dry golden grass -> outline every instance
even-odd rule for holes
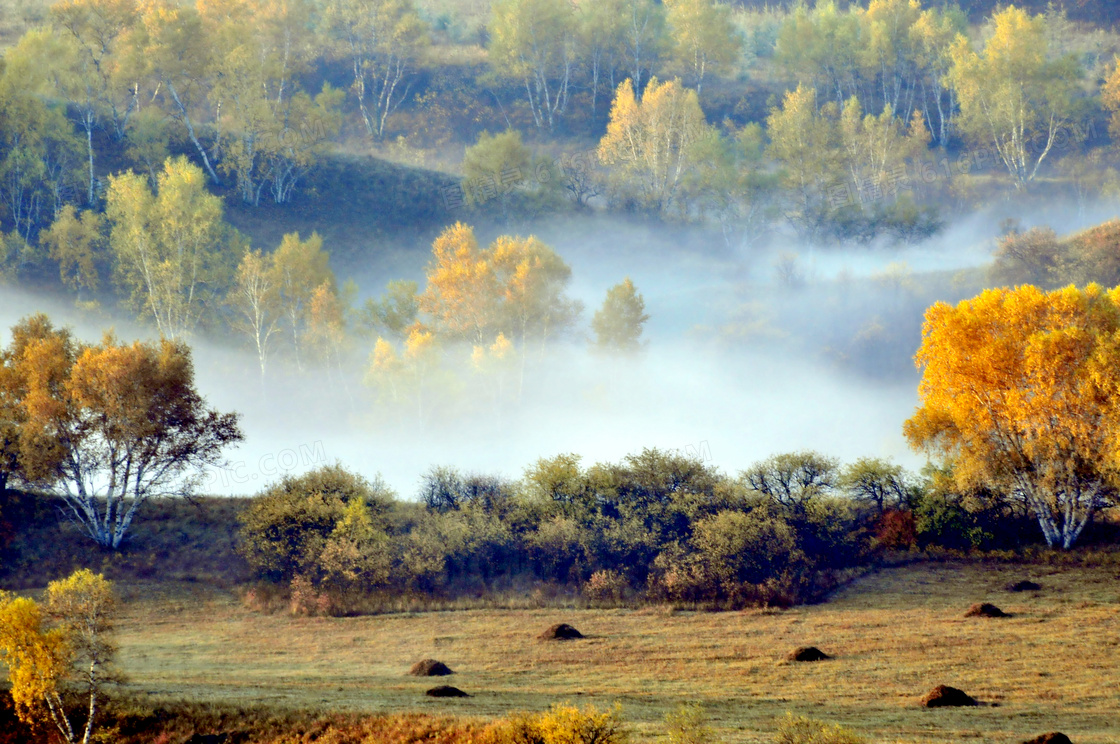
[[[121,661],[132,692],[157,698],[365,711],[415,710],[485,718],[523,709],[539,710],[559,701],[608,705],[618,700],[641,741],[661,736],[663,714],[687,700],[706,704],[718,732],[728,742],[768,742],[786,711],[844,724],[879,742],[1020,742],[1046,730],[1063,730],[1079,744],[1103,744],[1120,741],[1120,591],[1115,568],[1065,568],[924,564],[887,570],[860,580],[826,604],[783,611],[675,614],[666,610],[481,610],[339,618],[298,618],[249,612],[232,595],[199,585],[133,587],[120,627]],[[446,662],[457,674],[446,679],[474,696],[464,700],[432,700],[422,694],[433,682],[406,675],[410,665],[426,656]],[[973,709],[925,710],[918,707],[919,697],[938,683],[958,686],[989,705]],[[534,637],[548,626],[561,621],[572,623],[589,638],[570,642],[540,642]],[[784,654],[800,645],[816,645],[837,659],[811,664],[783,663]],[[962,614],[976,601],[991,601],[1014,616],[1006,619],[965,619]],[[1002,587],[1026,576],[1044,585],[1041,592],[1012,594]]]

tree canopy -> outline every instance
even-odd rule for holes
[[[13,328],[13,343],[4,351],[0,398],[11,412],[12,424],[5,428],[6,450],[14,453],[14,474],[22,481],[56,488],[67,504],[67,516],[82,527],[97,544],[117,550],[142,504],[151,496],[190,493],[205,466],[222,464],[222,450],[242,439],[237,413],[221,413],[208,407],[194,387],[194,369],[189,347],[178,341],[120,343],[110,334],[95,346],[76,342],[65,329],[55,329],[44,316],[33,316]]]
[[[920,405],[903,429],[913,447],[946,458],[952,465],[954,478],[959,488],[1000,487],[1024,501],[1035,514],[1049,546],[1070,549],[1099,508],[1114,496],[1120,471],[1120,292],[1091,285],[1082,290],[1072,287],[1045,292],[1027,284],[1015,289],[993,289],[955,306],[939,303],[927,310],[922,343],[915,360],[923,375],[919,390]]]

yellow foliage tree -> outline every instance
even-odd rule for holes
[[[1105,80],[1101,88],[1101,103],[1111,114],[1109,125],[1109,131],[1113,141],[1120,141],[1120,57],[1118,57],[1111,72]]]
[[[146,177],[130,172],[110,177],[105,212],[111,227],[109,242],[115,260],[118,282],[131,293],[131,302],[138,312],[153,319],[161,335],[174,340],[187,335],[202,321],[214,298],[215,292],[231,275],[238,242],[238,235],[224,223],[222,200],[206,191],[203,172],[184,157],[168,159],[159,175],[156,193],[151,191]]]
[[[1120,289],[1108,292],[1093,284],[1081,291],[1072,286],[1047,293],[1028,285],[1013,289],[992,289],[954,307],[940,302],[927,310],[922,344],[915,359],[923,374],[919,389],[920,406],[903,427],[912,447],[944,456],[953,464],[953,475],[959,487],[988,486],[1003,489],[1023,500],[1036,515],[1048,545],[1068,550],[1120,481]]]
[[[479,374],[493,381],[493,390],[495,409],[499,410],[504,396],[505,380],[513,359],[513,345],[503,333],[499,333],[492,344],[488,347],[480,344],[473,347],[471,358],[472,365]]]
[[[115,648],[109,640],[116,603],[112,585],[101,575],[82,568],[67,578],[49,583],[46,611],[34,600],[0,592],[0,656],[7,665],[11,692],[19,719],[29,724],[52,723],[67,744],[89,744]],[[62,695],[73,686],[88,703],[85,726],[75,728],[67,715]],[[54,616],[58,621],[50,627],[45,624],[45,615]]]
[[[281,318],[278,277],[273,268],[273,262],[258,250],[246,252],[237,268],[233,286],[226,298],[226,303],[234,313],[229,323],[233,329],[248,336],[257,353],[260,372],[263,386],[272,337],[279,331]]]
[[[839,183],[843,176],[836,130],[828,115],[834,107],[829,105],[823,113],[818,109],[816,89],[799,85],[796,89],[785,94],[781,107],[772,109],[767,120],[767,133],[771,141],[765,153],[781,167],[783,184],[789,191],[792,204],[790,217],[811,230],[827,208],[826,196],[829,188]]]
[[[431,316],[435,323],[436,329],[452,338],[463,338],[481,342],[494,321],[498,294],[496,279],[491,265],[479,247],[472,228],[462,223],[457,223],[443,231],[432,244],[432,259],[427,268],[427,287],[419,299],[421,311]]]
[[[960,122],[963,132],[978,145],[992,148],[1009,173],[1016,188],[1020,189],[1033,180],[1062,130],[1070,124],[1077,112],[1075,96],[1081,72],[1078,62],[1072,57],[1052,59],[1049,51],[1044,16],[1033,16],[1013,5],[992,16],[995,29],[981,52],[974,51],[968,39],[961,34],[951,49],[952,64],[947,80],[957,91],[960,104]]]
[[[700,92],[706,73],[720,74],[732,70],[741,50],[742,42],[731,20],[731,6],[716,3],[711,0],[665,0],[667,21],[670,32],[674,65]]]
[[[636,99],[630,79],[619,85],[612,106],[607,130],[598,147],[598,157],[603,164],[611,166],[617,188],[647,208],[663,211],[675,206],[687,176],[694,165],[693,148],[711,129],[706,121],[695,91],[683,88],[677,81],[661,82],[652,77],[640,100]]]
[[[280,310],[287,322],[297,365],[302,367],[302,342],[308,320],[311,301],[317,287],[326,283],[332,292],[336,284],[335,276],[329,266],[329,255],[323,248],[323,240],[316,232],[305,241],[301,241],[298,232],[285,234],[280,245],[272,256],[272,280],[275,284]]]
[[[418,325],[410,330],[400,353],[385,339],[379,337],[375,343],[365,383],[387,393],[390,402],[413,406],[418,424],[423,427],[430,400],[447,377],[441,373],[441,350],[435,333]]]
[[[47,247],[49,257],[58,263],[62,281],[71,288],[78,291],[80,299],[82,291],[96,292],[100,283],[100,265],[105,262],[106,237],[104,233],[104,217],[91,210],[84,210],[79,214],[73,205],[66,205],[60,211],[49,229],[40,233],[40,243]]]
[[[339,375],[340,382],[345,388],[345,376],[342,370],[342,357],[347,345],[346,318],[347,304],[329,282],[325,281],[314,290],[310,299],[308,309],[308,339],[312,348],[318,351],[321,355],[320,361],[329,368],[332,362]]]
[[[20,476],[27,481],[55,487],[66,504],[66,516],[81,526],[97,544],[117,550],[142,504],[153,495],[190,494],[204,467],[224,464],[220,450],[242,439],[235,414],[211,410],[194,388],[194,370],[189,348],[178,342],[120,344],[108,334],[98,346],[76,345],[65,331],[54,331],[45,317],[31,318],[13,331],[14,343],[4,354],[5,376],[14,376],[19,440],[18,460]]]

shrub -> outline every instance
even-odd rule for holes
[[[517,714],[505,721],[500,722],[493,732],[492,739],[488,744],[624,744],[629,740],[627,732],[623,728],[618,707],[603,712],[590,705],[582,709],[569,705],[558,704],[552,707],[548,712],[539,714]]]
[[[594,601],[607,602],[617,602],[622,599],[627,588],[627,582],[625,578],[620,572],[609,569],[605,569],[594,572],[583,585],[582,590],[585,597]]]
[[[933,492],[923,496],[914,508],[916,533],[921,546],[937,545],[948,549],[965,550],[973,547],[973,522],[971,514],[962,505],[959,498],[952,495]]]
[[[905,550],[914,547],[917,541],[916,521],[913,512],[899,509],[888,509],[878,519],[875,526],[875,541],[876,545],[883,548]]]
[[[723,592],[730,594],[741,584],[759,584],[777,576],[784,571],[801,571],[807,568],[807,560],[799,545],[798,537],[788,521],[765,508],[756,508],[747,513],[726,511],[700,521],[695,526],[693,542],[707,573]]]
[[[360,501],[367,507],[372,519],[380,522],[392,502],[392,493],[380,481],[370,482],[336,464],[324,467],[300,476],[286,476],[263,491],[240,516],[239,551],[259,574],[272,580],[289,580],[298,574],[318,573],[320,557],[351,501]]]
[[[708,724],[708,717],[702,706],[695,703],[683,705],[666,715],[666,725],[669,744],[707,744],[718,741],[712,729]]]
[[[782,722],[775,740],[776,744],[865,744],[866,740],[852,731],[836,725],[832,725],[805,717],[788,714]]]

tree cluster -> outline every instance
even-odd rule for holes
[[[620,462],[584,466],[575,454],[540,459],[516,482],[435,467],[424,476],[417,501],[401,501],[380,482],[370,483],[334,465],[299,477],[287,477],[256,496],[242,518],[241,551],[261,578],[290,588],[292,610],[311,614],[355,612],[387,596],[424,595],[450,597],[540,582],[579,591],[591,601],[616,602],[640,599],[728,606],[802,601],[830,588],[836,572],[868,561],[876,547],[895,549],[936,546],[963,550],[1014,544],[1022,515],[997,494],[958,496],[942,472],[918,478],[887,461],[865,458],[843,467],[836,460],[813,452],[780,453],[730,478],[696,458],[647,449]]]
[[[454,370],[467,369],[480,387],[479,397],[488,409],[500,411],[507,400],[521,401],[527,369],[532,361],[544,359],[548,342],[573,334],[583,306],[565,295],[572,271],[554,250],[536,238],[502,235],[485,248],[480,247],[472,227],[458,222],[441,233],[433,243],[423,292],[413,282],[393,282],[381,300],[368,299],[358,315],[358,323],[376,337],[365,379],[386,406],[406,412],[423,427],[435,403],[446,402],[463,381]],[[592,323],[596,348],[610,354],[628,354],[638,350],[645,321],[644,301],[629,279],[611,289]],[[448,410],[446,404],[440,410],[446,417]]]

